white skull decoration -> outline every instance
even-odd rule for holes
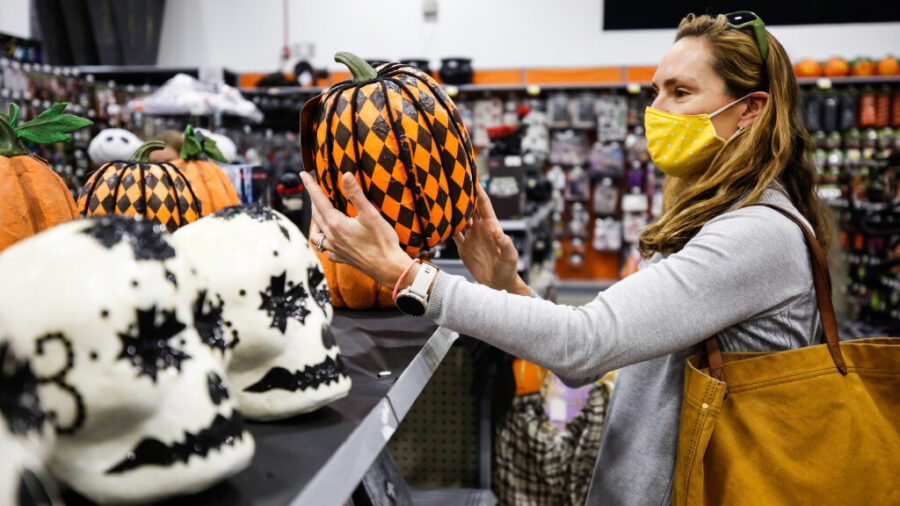
[[[47,452],[53,440],[53,431],[46,422],[46,416],[40,404],[38,394],[38,382],[32,371],[24,353],[17,355],[10,342],[0,339],[0,447],[2,451],[0,462],[0,504],[23,506],[46,506],[62,504],[52,480],[46,475],[43,467]]]
[[[92,162],[96,164],[101,164],[116,160],[128,160],[141,145],[142,141],[134,134],[127,130],[116,128],[110,128],[101,131],[92,139],[88,147],[88,154]]]
[[[328,289],[320,264],[301,231],[284,216],[260,204],[229,207],[180,229],[173,236],[173,243],[195,274],[198,298],[195,304],[195,320],[201,335],[218,335],[221,342],[228,338],[229,353],[227,373],[240,409],[249,418],[259,420],[279,419],[314,410],[344,396],[349,392],[351,381],[344,370],[339,351],[330,330],[332,311]]]
[[[212,353],[213,343],[203,342],[192,325],[190,302],[177,291],[176,284],[184,276],[182,263],[157,226],[145,220],[116,216],[104,216],[65,223],[12,246],[0,256],[0,332],[21,349],[28,349],[44,408],[56,428],[57,439],[49,460],[50,471],[62,482],[93,501],[104,503],[138,503],[201,490],[245,468],[253,455],[254,444],[230,398],[221,361]]]

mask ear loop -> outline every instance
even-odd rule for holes
[[[744,129],[744,127],[740,126],[739,125],[737,129],[733,134],[733,135],[729,137],[729,139],[725,142],[729,142],[740,134]]]

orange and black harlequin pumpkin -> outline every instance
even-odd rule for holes
[[[92,124],[89,120],[63,113],[67,103],[55,105],[31,121],[17,125],[19,110],[17,104],[10,104],[8,114],[0,113],[0,251],[16,242],[59,224],[78,217],[74,200],[63,180],[40,159],[30,156],[19,140],[24,139],[37,143],[61,142],[70,139],[65,134]]]
[[[179,168],[191,185],[201,203],[203,215],[208,215],[230,206],[240,204],[240,200],[229,178],[213,160],[223,162],[227,161],[221,153],[213,140],[194,130],[190,124],[185,129],[183,146],[180,154],[181,158],[171,162]]]
[[[381,309],[394,307],[392,291],[349,265],[333,262],[327,258],[327,252],[319,252],[312,248],[319,258],[330,292],[332,306],[339,308],[362,309]]]
[[[395,63],[380,65],[377,71],[359,58],[348,53],[337,53],[335,60],[347,65],[354,77],[334,86],[305,104],[301,112],[301,148],[305,170],[315,168],[321,188],[339,210],[353,217],[356,213],[340,185],[340,174],[347,172],[355,174],[368,198],[398,233],[401,245],[412,257],[446,240],[465,227],[475,207],[477,176],[472,144],[457,108],[439,85],[428,75],[414,68]]]
[[[118,161],[107,163],[94,172],[82,189],[77,206],[80,213],[85,216],[98,216],[111,214],[130,215],[139,215],[163,225],[170,232],[199,218],[203,210],[200,202],[187,179],[177,167],[167,162],[155,163],[149,162],[149,152],[166,147],[163,142],[153,141],[142,145],[128,162]]]

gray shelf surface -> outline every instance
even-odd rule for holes
[[[336,310],[332,328],[353,382],[350,395],[315,412],[276,422],[247,424],[256,441],[257,449],[250,466],[240,473],[201,493],[160,502],[155,506],[209,505],[224,506],[267,506],[338,505],[346,502],[361,479],[385,445],[457,338],[457,333],[436,326],[431,320],[407,317],[394,310],[370,311]],[[73,494],[65,498],[70,506],[93,504]]]

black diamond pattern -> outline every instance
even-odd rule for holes
[[[352,133],[350,129],[345,126],[344,123],[339,123],[336,129],[334,138],[337,143],[342,149],[346,150],[349,142],[352,137]]]
[[[147,205],[154,213],[158,212],[158,211],[163,204],[162,200],[155,194],[152,194],[147,200]]]

